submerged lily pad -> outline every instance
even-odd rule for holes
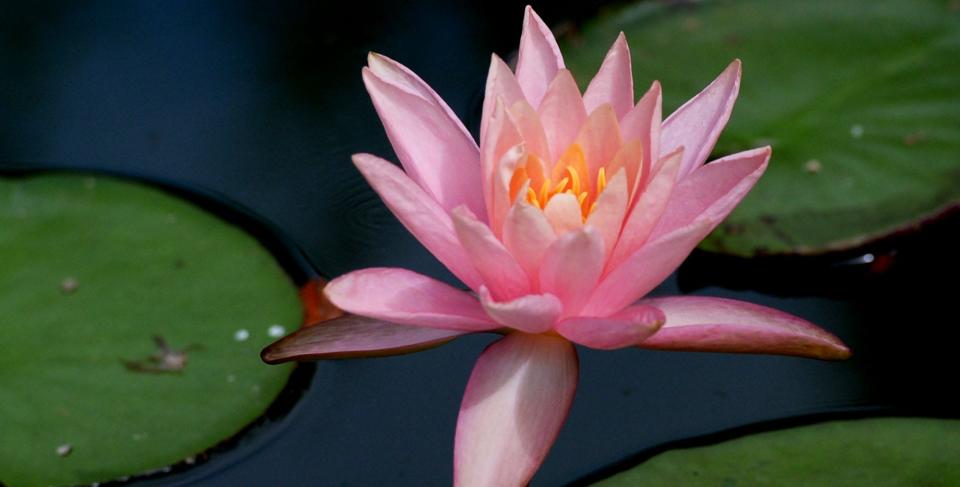
[[[673,450],[657,455],[636,467],[595,484],[602,487],[699,485],[800,486],[823,485],[864,486],[924,485],[933,486],[960,485],[960,420],[945,420],[914,418],[878,418],[874,419],[838,421],[757,434],[703,447]]]
[[[64,175],[48,175],[23,178],[0,178],[0,350],[0,482],[10,487],[68,485],[104,481],[154,470],[188,459],[231,437],[262,414],[285,385],[292,368],[264,365],[258,357],[261,348],[275,339],[269,328],[277,324],[289,331],[297,326],[301,311],[295,286],[273,258],[252,236],[186,202],[149,187],[110,179]]]
[[[588,82],[617,33],[624,30],[632,51],[636,89],[641,93],[654,78],[663,81],[665,114],[700,91],[734,58],[742,58],[744,72],[741,92],[731,120],[714,151],[717,156],[765,144],[774,146],[770,169],[736,211],[701,245],[707,250],[746,256],[785,253],[816,253],[853,247],[914,225],[960,204],[960,43],[960,7],[955,0],[917,0],[768,2],[764,0],[716,1],[668,4],[647,2],[606,13],[569,40],[564,48],[568,64],[583,84]]]

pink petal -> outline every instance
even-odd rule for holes
[[[416,74],[403,65],[381,54],[370,52],[368,56],[368,67],[377,77],[389,84],[401,88],[426,100],[431,100],[445,111],[449,119],[455,123],[465,137],[473,140],[472,136],[449,106],[435,91]]]
[[[447,107],[438,103],[434,97],[424,98],[419,94],[410,92],[405,85],[396,86],[381,78],[371,68],[364,68],[363,73],[364,82],[396,153],[408,175],[430,194],[447,210],[464,204],[480,215],[485,215],[482,190],[476,183],[480,176],[479,151],[476,144],[457,119],[451,116]]]
[[[556,235],[562,235],[582,227],[582,211],[579,203],[574,195],[567,193],[562,193],[551,197],[543,211],[546,218],[552,227]]]
[[[462,245],[487,287],[497,301],[508,300],[527,294],[530,289],[530,279],[503,244],[495,237],[491,230],[486,224],[479,221],[463,206],[454,210],[452,215],[455,229]]]
[[[550,294],[530,294],[505,302],[496,302],[485,287],[481,287],[479,294],[481,303],[489,316],[496,322],[508,327],[528,333],[542,333],[549,330],[558,319],[562,311],[562,304],[556,297]]]
[[[601,105],[607,103],[611,105],[619,118],[624,117],[633,107],[634,94],[630,53],[624,34],[621,32],[607,54],[598,72],[589,85],[583,97],[587,112],[591,112]]]
[[[651,178],[637,199],[634,208],[630,210],[617,243],[607,265],[609,271],[618,266],[628,257],[639,249],[642,244],[646,242],[666,207],[676,182],[676,175],[681,163],[683,149],[679,148],[671,154],[664,157],[664,162],[660,164],[657,171]]]
[[[662,97],[659,82],[654,81],[650,88],[641,98],[637,104],[621,121],[620,125],[622,136],[625,140],[639,139],[643,147],[643,163],[650,175],[657,170],[661,159],[659,147],[660,143]],[[636,200],[635,196],[632,203]]]
[[[668,319],[662,329],[639,345],[645,348],[668,350],[777,354],[835,360],[848,358],[851,352],[837,337],[801,318],[770,308],[750,303],[728,299],[693,296],[644,299],[641,303],[661,308]]]
[[[567,69],[559,70],[557,75],[550,84],[544,97],[538,109],[548,142],[555,157],[549,161],[554,162],[573,142],[587,118],[587,113],[577,85],[571,73]]]
[[[527,484],[546,456],[565,420],[573,399],[578,378],[578,363],[575,349],[571,343],[559,337],[513,333],[492,344],[481,354],[470,377],[462,403],[457,424],[454,459],[454,486],[519,486]]]
[[[526,156],[521,135],[508,114],[502,99],[497,101],[489,120],[486,137],[481,140],[481,165],[483,193],[486,200],[490,225],[498,235],[503,218],[513,202],[509,200],[509,182],[512,175],[513,167]],[[503,167],[506,163],[509,174],[505,174]]]
[[[604,260],[604,246],[602,237],[596,229],[588,226],[559,236],[545,252],[540,270],[540,291],[556,295],[564,305],[563,316],[578,315],[581,308],[594,289],[602,271]]]
[[[261,352],[261,357],[266,363],[275,364],[292,361],[381,356],[410,353],[438,346],[468,332],[401,325],[356,315],[345,315],[316,325],[302,328],[270,345]]]
[[[516,77],[531,106],[538,107],[546,91],[548,85],[560,69],[564,69],[564,62],[558,46],[552,33],[530,6],[526,6],[523,29],[521,37],[516,72]]]
[[[632,304],[654,288],[675,270],[709,231],[712,221],[694,224],[677,230],[645,245],[631,255],[618,266],[611,268],[595,289],[587,304],[579,314],[586,316],[610,316]]]
[[[598,230],[603,240],[604,256],[609,256],[615,244],[620,233],[627,207],[629,195],[627,187],[626,170],[619,170],[596,201],[596,206],[585,223],[592,226]]]
[[[482,281],[460,244],[449,215],[401,170],[390,162],[369,154],[355,154],[352,159],[355,165],[391,211],[408,230],[442,263],[455,275],[471,289],[478,289]]]
[[[593,111],[588,117],[577,137],[576,141],[583,150],[591,180],[595,177],[599,169],[612,160],[622,145],[622,140],[616,114],[610,104],[604,104]]]
[[[481,331],[495,329],[500,326],[490,320],[477,299],[467,293],[441,282],[405,269],[393,268],[368,268],[343,275],[331,281],[323,291],[333,304],[347,312],[400,324],[452,330]]]
[[[662,125],[661,154],[669,153],[681,146],[685,147],[684,160],[678,177],[683,178],[705,162],[731,114],[739,89],[741,69],[740,60],[734,60],[714,81],[701,92],[678,109]]]
[[[498,100],[503,100],[505,106],[511,106],[517,102],[526,99],[513,73],[504,61],[495,54],[492,54],[491,63],[488,73],[482,111],[480,138],[484,139],[491,116]]]
[[[636,345],[655,333],[664,324],[665,318],[664,313],[655,307],[647,305],[634,305],[606,318],[588,317],[575,317],[569,318],[557,324],[555,328],[557,332],[569,340],[591,348],[610,350]]]
[[[523,201],[518,201],[508,213],[503,228],[503,241],[506,247],[529,276],[538,276],[540,264],[543,254],[556,237],[554,230],[542,211]],[[537,283],[538,288],[538,279],[534,279]]]
[[[524,100],[520,100],[512,105],[508,111],[514,123],[525,143],[525,147],[528,154],[533,154],[541,159],[549,161],[553,160],[550,148],[546,138],[544,128],[541,123],[540,117],[536,111]]]
[[[728,156],[710,163],[677,182],[661,217],[650,238],[655,238],[696,221],[709,220],[715,223],[721,222],[746,195],[766,169],[772,149],[768,146],[742,152]]]

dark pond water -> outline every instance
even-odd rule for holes
[[[349,155],[361,151],[393,155],[359,78],[367,50],[376,50],[404,62],[429,82],[474,127],[490,51],[508,57],[518,41],[523,2],[353,2],[346,5],[198,1],[130,2],[7,4],[0,19],[0,170],[69,167],[132,175],[223,195],[266,219],[302,251],[315,270],[329,277],[367,266],[403,266],[444,279],[452,279],[389,214],[351,165]],[[792,358],[636,351],[581,352],[581,385],[570,417],[534,485],[560,485],[582,480],[673,441],[771,421],[875,413],[960,416],[960,405],[950,392],[957,379],[956,238],[948,230],[959,222],[956,217],[915,235],[896,239],[853,254],[805,261],[775,259],[752,263],[698,255],[656,291],[659,295],[690,292],[739,298],[780,308],[819,323],[845,340],[856,355],[845,364]],[[142,485],[441,485],[449,483],[454,429],[461,395],[474,359],[491,338],[478,335],[423,353],[400,357],[319,363],[303,398],[285,415],[244,437],[203,464],[174,475],[141,481]],[[552,3],[537,8],[550,23],[579,20],[596,12],[598,2]]]

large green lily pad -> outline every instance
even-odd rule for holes
[[[286,383],[292,368],[263,365],[258,356],[260,349],[275,339],[267,334],[270,326],[279,325],[289,330],[297,326],[301,311],[294,284],[265,249],[240,229],[159,190],[113,179],[62,175],[0,179],[0,469],[0,482],[12,487],[91,483],[147,472],[188,459],[229,438],[260,416]],[[180,368],[174,355],[167,367],[148,359],[159,351],[154,336],[161,337],[174,352],[186,349],[187,364]]]
[[[746,256],[761,254],[814,253],[850,248],[909,227],[960,204],[960,22],[960,4],[952,0],[805,1],[715,0],[672,6],[650,1],[603,14],[566,43],[565,57],[581,83],[587,84],[619,30],[625,32],[632,51],[635,81],[639,93],[655,78],[663,82],[665,113],[669,113],[709,83],[734,58],[742,58],[744,72],[741,93],[732,118],[715,151],[716,156],[771,143],[774,157],[765,176],[729,219],[701,245],[707,250]]]
[[[875,419],[838,421],[752,435],[709,446],[669,451],[658,455],[630,470],[595,484],[604,487],[649,486],[796,486],[832,485],[873,487],[880,486],[947,486],[960,485],[960,420],[944,420],[913,418],[879,418]]]

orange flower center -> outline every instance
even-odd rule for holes
[[[594,184],[587,167],[583,151],[578,144],[572,144],[554,165],[549,175],[545,175],[545,165],[535,154],[529,154],[525,162],[514,170],[510,183],[510,200],[515,202],[521,190],[526,187],[526,201],[540,209],[544,209],[552,198],[559,194],[571,194],[576,198],[581,210],[581,217],[585,221],[596,205],[596,200],[607,184],[606,169],[602,167],[597,172]]]

